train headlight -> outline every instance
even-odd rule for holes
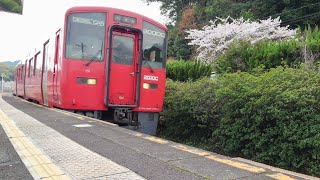
[[[78,85],[79,84],[83,84],[96,85],[97,81],[95,78],[88,78],[78,77],[77,80]]]
[[[143,88],[145,89],[149,89],[150,88],[150,84],[148,83],[143,83]]]
[[[143,83],[143,88],[146,89],[154,89],[154,90],[158,88],[158,84],[147,83]]]
[[[94,85],[96,84],[96,79],[87,79],[87,84]]]

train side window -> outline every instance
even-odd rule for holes
[[[29,76],[29,72],[30,66],[29,68],[30,64],[29,66],[29,59],[26,64],[25,71],[25,78],[28,78]]]
[[[59,46],[60,40],[60,34],[57,34],[56,39],[55,53],[54,64],[57,64],[58,63],[58,59],[60,44]]]
[[[20,78],[20,69],[19,67],[16,71],[16,76],[17,82]]]
[[[33,58],[30,59],[28,65],[29,63],[28,72],[28,77],[30,78],[32,75],[32,62]]]
[[[26,60],[24,70],[24,77],[22,78],[27,78],[28,77],[29,67],[28,62],[29,64],[29,60]]]
[[[36,69],[37,55],[37,53],[34,57],[33,68],[34,66],[32,73],[33,76],[35,76],[36,71],[35,73]]]
[[[35,63],[34,61],[34,75],[36,76],[40,74],[39,72],[40,72],[41,61],[40,57],[41,58],[40,52],[41,54],[40,50],[35,56],[34,59]]]
[[[21,67],[21,79],[22,81],[24,74],[25,70],[25,66],[27,65],[25,65]]]
[[[49,47],[49,40],[47,40],[43,45],[42,61],[41,64],[41,71],[40,75],[44,75],[45,73],[43,72],[47,72],[48,69],[47,68],[48,60],[49,56],[47,55],[49,55],[48,51]]]

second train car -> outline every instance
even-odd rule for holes
[[[161,24],[147,17],[128,11],[106,7],[72,7],[65,13],[64,26],[57,30],[53,37],[44,41],[43,45],[16,67],[16,81],[14,94],[29,100],[35,101],[46,106],[81,112],[95,118],[101,119],[103,112],[112,111],[114,122],[135,126],[143,132],[150,134],[154,134],[163,105],[165,89],[166,77],[167,28]]]

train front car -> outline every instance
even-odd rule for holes
[[[61,71],[62,75],[65,79],[61,79],[61,93],[63,104],[63,108],[91,112],[94,117],[101,118],[102,111],[112,111],[114,115],[114,122],[124,124],[130,125],[139,131],[150,134],[155,134],[160,112],[162,111],[164,96],[166,76],[165,64],[166,60],[167,31],[166,27],[144,16],[134,13],[117,9],[101,7],[76,7],[68,10],[66,14],[64,59],[62,67],[66,71]]]

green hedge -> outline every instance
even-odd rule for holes
[[[245,72],[250,72],[256,68],[262,65],[267,69],[274,68],[278,66],[285,66],[294,67],[298,66],[306,60],[304,54],[306,46],[308,54],[312,53],[314,58],[315,62],[320,62],[320,32],[317,27],[314,29],[309,28],[303,31],[302,35],[298,35],[297,39],[294,39],[290,41],[265,41],[252,45],[247,42],[235,42],[226,53],[218,58],[215,62],[215,70],[219,73],[227,73],[240,71]]]
[[[227,155],[243,157],[275,166],[320,177],[320,74],[316,72],[307,70],[278,67],[260,75],[254,75],[247,73],[224,74],[216,80],[211,80],[207,78],[192,83],[188,82],[184,83],[168,81],[164,108],[160,122],[160,136],[176,141],[196,146]]]
[[[21,14],[22,13],[22,9],[23,9],[21,0],[0,0],[0,7],[1,7],[6,10],[10,12],[13,12]]]
[[[212,71],[212,67],[210,65],[202,64],[204,63],[199,63],[188,61],[178,60],[180,61],[172,61],[167,63],[166,72],[167,70],[167,78],[171,79],[175,81],[180,81],[184,82],[190,80],[192,80],[193,81],[203,77],[208,77],[210,76]]]
[[[320,32],[318,27],[315,27],[315,29],[311,29],[310,27],[304,31],[304,39],[303,39],[308,48],[315,53],[319,53],[320,51]]]
[[[249,72],[253,70],[253,69],[262,65],[267,69],[274,68],[278,66],[285,65],[292,67],[301,63],[302,61],[300,55],[302,46],[295,40],[290,41],[279,42],[267,41],[263,42],[253,45],[247,42],[240,42],[234,43],[230,49],[226,53],[226,54],[218,58],[215,64],[216,71],[219,73],[223,73],[227,72],[230,73],[240,71],[245,72]]]
[[[180,82],[175,82],[169,79],[167,82],[165,97],[164,111],[162,112],[158,128],[159,132],[162,136],[175,141],[186,143],[186,144],[200,146],[205,145],[209,142],[207,140],[211,137],[212,131],[216,123],[214,114],[215,106],[215,94],[211,92],[215,92],[215,82],[207,78],[206,78],[193,82],[193,83],[189,81],[184,83]]]

